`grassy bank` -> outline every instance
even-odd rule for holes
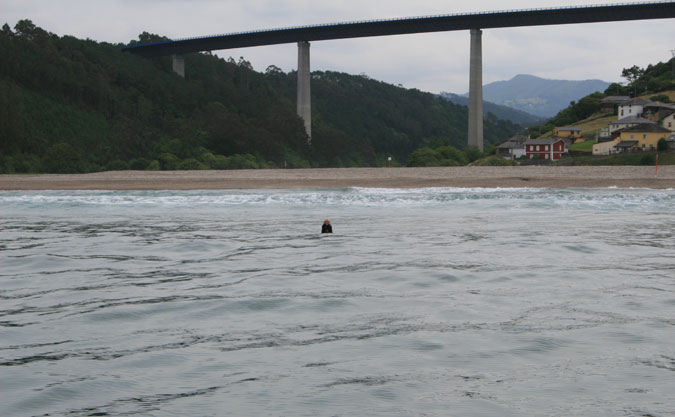
[[[663,152],[638,152],[626,154],[614,155],[591,155],[567,156],[559,161],[552,163],[553,165],[574,166],[601,166],[605,165],[609,166],[632,165],[630,166],[649,165],[655,165],[658,156],[658,165],[675,165],[675,151],[670,150]]]

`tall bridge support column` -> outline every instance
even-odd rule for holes
[[[179,55],[175,54],[173,55],[172,56],[172,68],[174,72],[184,78],[185,76],[185,64],[183,55]]]
[[[311,77],[310,68],[310,43],[306,41],[299,41],[298,45],[297,100],[297,114],[303,119],[308,137],[308,144],[311,144],[312,133],[311,132],[311,105],[310,82]]]
[[[484,150],[483,139],[483,106],[482,83],[482,31],[479,29],[470,29],[470,75],[469,98],[468,133],[468,145],[477,147],[482,151]]]

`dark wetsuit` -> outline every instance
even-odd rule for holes
[[[328,224],[323,224],[322,227],[321,233],[333,233],[332,230],[332,225]]]

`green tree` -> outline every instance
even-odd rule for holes
[[[7,37],[15,36],[11,29],[7,23],[5,23],[2,27],[1,32],[0,30],[0,35]]]
[[[657,145],[657,151],[666,151],[670,148],[669,147],[667,140],[664,138],[662,138],[658,140]]]
[[[439,154],[433,149],[424,147],[426,148],[420,148],[411,153],[410,157],[409,157],[407,166],[412,167],[439,166],[440,166],[440,161]]]
[[[469,163],[477,160],[483,157],[483,152],[480,151],[478,147],[472,146],[471,147],[467,147],[464,151],[467,159]],[[486,153],[490,153],[487,150],[486,151]]]
[[[435,149],[435,150],[440,156],[441,164],[445,166],[451,166],[466,165],[468,161],[465,153],[452,146],[443,146]]]
[[[15,84],[5,82],[0,78],[0,153],[9,155],[19,150],[24,137],[24,114],[23,101],[21,91]]]
[[[182,170],[203,170],[208,169],[208,166],[207,166],[201,162],[194,158],[189,158],[184,160],[179,163],[177,169]]]
[[[665,103],[670,103],[671,101],[669,96],[664,94],[660,94],[658,95],[657,95],[650,97],[650,100],[655,101],[657,101]]]
[[[621,76],[626,79],[630,87],[632,87],[634,91],[634,96],[637,96],[637,83],[638,79],[644,75],[645,71],[636,65],[629,68],[623,68]]]
[[[42,29],[38,27],[30,20],[25,19],[17,22],[14,28],[15,30],[15,35],[21,38],[28,40],[33,40],[39,37],[44,37],[47,33]]]
[[[60,142],[47,149],[44,159],[44,165],[48,173],[81,173],[83,170],[83,163],[80,151],[68,143]]]

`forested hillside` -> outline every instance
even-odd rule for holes
[[[170,57],[148,59],[121,52],[118,45],[55,35],[37,27],[30,20],[22,20],[12,29],[5,23],[0,34],[0,137],[0,172],[87,172],[115,169],[222,169],[278,167],[378,166],[391,155],[395,164],[406,164],[411,153],[419,147],[449,145],[464,148],[467,141],[467,109],[427,93],[398,87],[359,76],[329,72],[312,73],[313,141],[309,147],[302,123],[295,111],[296,73],[285,73],[272,65],[263,73],[255,72],[245,58],[225,60],[208,54],[190,54],[185,57],[186,79],[172,73]],[[485,122],[486,146],[506,139],[518,131],[520,127],[509,122],[491,118]],[[159,39],[144,32],[139,41]]]

